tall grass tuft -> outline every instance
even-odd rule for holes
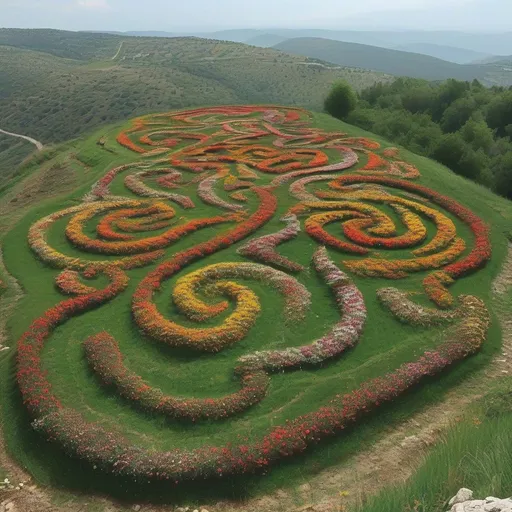
[[[476,499],[483,499],[488,496],[509,497],[512,493],[512,414],[511,405],[506,399],[512,395],[512,380],[486,397],[479,408],[478,414],[469,416],[452,428],[435,448],[431,451],[418,471],[404,484],[385,491],[355,509],[359,512],[443,512],[449,510],[448,501],[462,486],[473,490]]]

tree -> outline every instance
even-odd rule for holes
[[[482,149],[485,153],[489,154],[494,144],[494,137],[492,131],[483,119],[479,121],[470,118],[462,128],[461,127],[460,133],[465,141],[471,145],[474,150]]]
[[[437,96],[432,109],[432,117],[435,122],[440,122],[445,110],[456,100],[465,96],[470,87],[469,83],[465,82],[461,82],[454,79],[449,79],[439,87]]]
[[[448,167],[458,174],[466,176],[463,166],[461,164],[462,159],[465,157],[468,151],[469,147],[459,134],[448,134],[440,139],[437,144],[433,149],[432,156],[434,159]]]
[[[401,97],[402,104],[405,109],[412,113],[423,113],[431,110],[434,103],[435,97],[434,89],[429,84],[421,87],[417,87],[404,92]]]
[[[384,84],[378,81],[377,83],[363,90],[361,94],[361,98],[366,101],[371,105],[374,105],[381,96],[388,93],[388,88],[386,88]]]
[[[507,136],[507,127],[512,124],[512,92],[508,91],[493,99],[488,108],[487,115],[487,122],[490,128],[497,130],[497,134],[502,137]]]
[[[345,82],[336,82],[333,86],[324,103],[324,108],[327,113],[338,119],[345,119],[350,112],[354,110],[357,104],[357,97],[350,85]]]
[[[469,97],[464,97],[453,102],[444,112],[441,122],[441,126],[444,132],[447,133],[455,132],[462,128],[476,110],[477,106],[473,98]]]
[[[373,131],[374,122],[374,118],[375,114],[373,110],[369,108],[364,108],[358,107],[357,110],[350,113],[346,120],[349,123],[357,126],[369,131]]]
[[[495,164],[495,179],[494,190],[499,194],[512,199],[512,152],[499,156]]]

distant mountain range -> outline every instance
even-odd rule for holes
[[[512,32],[487,34],[479,32],[474,33],[453,31],[422,31],[418,30],[398,31],[342,30],[308,29],[280,29],[240,29],[211,32],[188,32],[184,33],[155,31],[109,32],[107,33],[127,36],[152,37],[173,37],[194,36],[203,38],[238,42],[263,47],[270,47],[289,39],[306,38],[320,38],[346,42],[363,44],[385,48],[418,53],[460,64],[465,64],[477,61],[482,61],[488,57],[512,54]]]
[[[447,61],[460,64],[466,64],[480,62],[490,58],[498,61],[501,57],[492,56],[485,53],[451,46],[426,43],[410,43],[397,46],[393,49],[426,55]]]
[[[477,79],[489,85],[512,85],[512,72],[504,67],[501,62],[486,64],[463,65],[450,62],[426,55],[383,48],[355,43],[350,43],[320,38],[298,38],[287,40],[273,47],[284,52],[321,60],[348,67],[356,67],[378,71],[398,76],[406,76],[430,80],[444,80],[450,78],[469,81]]]
[[[285,37],[273,34],[266,34],[266,33],[254,37],[247,40],[245,44],[262,47],[272,47],[288,39]]]

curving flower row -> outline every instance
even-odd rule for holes
[[[160,288],[163,281],[167,280],[191,262],[216,252],[241,240],[265,223],[273,216],[277,207],[277,201],[269,189],[261,188],[252,189],[260,198],[259,208],[250,216],[226,234],[217,236],[205,243],[199,244],[192,248],[175,254],[168,262],[164,263],[142,280],[133,297],[132,310],[134,318],[139,327],[148,335],[173,346],[185,346],[190,348],[215,352],[227,345],[238,341],[255,320],[257,313],[254,308],[249,307],[252,303],[250,295],[233,283],[226,285],[225,292],[240,301],[246,307],[241,308],[236,316],[232,315],[227,326],[200,331],[196,330],[188,330],[167,319],[161,314],[153,301],[153,295]],[[238,334],[233,336],[232,331]]]
[[[215,192],[214,187],[220,177],[214,175],[201,180],[198,186],[198,195],[201,199],[201,200],[207,204],[231,211],[240,211],[245,209],[244,205],[233,204],[226,201],[219,197]]]
[[[22,340],[18,358],[18,379],[25,403],[35,419],[33,423],[34,428],[57,442],[70,454],[113,474],[137,479],[170,481],[176,483],[189,479],[208,478],[266,470],[271,465],[280,460],[300,453],[324,439],[340,433],[363,416],[378,409],[381,405],[395,400],[425,378],[438,374],[446,368],[476,352],[484,341],[489,322],[489,315],[483,303],[474,297],[465,299],[465,306],[461,321],[448,331],[444,340],[438,348],[427,352],[414,362],[404,364],[393,372],[365,383],[351,392],[339,395],[317,411],[299,417],[283,425],[276,426],[267,434],[259,439],[221,447],[207,446],[193,450],[174,449],[164,452],[144,449],[132,444],[117,432],[108,430],[101,426],[87,421],[78,412],[64,408],[52,394],[50,384],[41,368],[39,355],[51,328],[62,321],[62,308],[50,310],[45,317],[47,325],[36,325]],[[108,299],[104,291],[101,296],[95,296],[96,301]],[[76,313],[77,309],[69,305],[67,314]]]
[[[181,177],[181,173],[173,170],[165,169],[150,169],[152,170],[142,171],[135,174],[126,176],[124,181],[126,188],[130,190],[139,196],[144,197],[167,199],[178,204],[186,209],[195,207],[194,202],[187,196],[179,194],[155,190],[144,183],[141,178],[148,177],[161,174],[165,174],[165,180],[173,183]]]
[[[269,376],[263,371],[248,372],[240,377],[241,390],[237,392],[220,398],[183,398],[167,395],[157,388],[153,388],[134,372],[129,370],[124,364],[122,354],[115,339],[104,331],[86,340],[84,344],[87,359],[91,368],[98,376],[103,386],[114,387],[119,395],[142,409],[155,414],[160,414],[174,419],[194,421],[209,420],[219,420],[231,417],[244,411],[258,403],[265,397],[269,382]]]
[[[198,322],[204,322],[226,311],[229,304],[226,300],[212,304],[212,300],[218,297],[225,297],[234,302],[235,306],[233,311],[220,326],[199,328],[185,327],[173,321],[160,318],[153,318],[140,314],[134,302],[134,315],[139,327],[156,339],[173,346],[186,347],[202,351],[217,352],[234,343],[243,339],[254,324],[261,309],[258,298],[251,289],[232,281],[224,281],[224,279],[248,279],[260,281],[276,289],[284,298],[285,319],[296,321],[303,318],[310,302],[310,293],[293,278],[282,272],[266,266],[252,263],[221,263],[200,269],[178,280],[173,293],[173,300],[178,309],[191,320]],[[199,290],[204,288],[211,300],[206,302],[198,297]]]
[[[298,272],[304,269],[303,266],[281,255],[276,251],[276,247],[281,244],[295,238],[300,233],[300,222],[295,215],[291,214],[281,218],[281,220],[287,223],[286,227],[276,233],[259,237],[251,240],[238,249],[238,253],[243,256],[293,272]]]
[[[482,267],[491,257],[491,245],[489,235],[489,227],[476,215],[469,209],[452,199],[422,185],[399,179],[377,176],[365,176],[347,175],[338,177],[330,184],[331,188],[344,192],[351,193],[350,187],[356,184],[369,184],[386,186],[405,191],[427,199],[436,205],[440,206],[466,224],[473,233],[473,247],[470,252],[462,256],[466,247],[465,241],[459,237],[454,237],[454,230],[449,220],[438,223],[439,231],[436,242],[432,242],[436,250],[446,246],[446,241],[451,240],[450,245],[437,253],[405,261],[370,259],[347,262],[348,268],[364,275],[390,277],[388,278],[405,277],[407,272],[432,269],[438,269],[424,279],[424,287],[429,296],[439,307],[445,308],[453,306],[453,298],[446,288],[457,279]]]

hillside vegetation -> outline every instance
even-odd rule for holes
[[[441,162],[457,173],[489,187],[501,195],[512,198],[512,90],[498,87],[486,88],[476,81],[472,83],[450,80],[441,84],[434,84],[420,80],[400,79],[391,84],[374,86],[363,91],[357,107],[347,118],[349,122],[384,136],[416,152]]]
[[[263,49],[241,44],[193,38],[135,38],[104,34],[78,33],[49,30],[24,30],[0,29],[0,128],[34,137],[44,143],[66,141],[103,124],[150,112],[196,105],[235,104],[258,102],[305,106],[320,110],[323,98],[333,81],[343,78],[359,91],[378,81],[390,81],[390,77],[380,73],[344,68],[334,65],[317,65],[297,56],[287,55],[272,49]]]
[[[451,78],[462,80],[469,80],[478,79],[489,85],[512,85],[512,72],[498,64],[478,65],[461,65],[417,53],[394,50],[367,45],[337,41],[319,38],[298,38],[284,41],[273,47],[282,51],[334,63],[338,65],[370,69],[398,76],[405,76],[430,80],[443,80]]]
[[[34,151],[34,146],[29,142],[19,138],[14,139],[10,136],[0,133],[0,189],[4,183],[4,180],[8,181],[16,172],[20,163]]]
[[[99,60],[109,58],[114,54],[122,39],[114,35],[99,33],[76,32],[48,29],[29,29],[1,28],[0,33],[0,46],[8,46],[48,53],[59,57],[86,61],[93,59]]]
[[[192,36],[245,43],[249,44],[252,39],[264,36],[277,36],[283,39],[304,38],[321,38],[369,45],[392,49],[409,45],[422,44],[432,47],[452,49],[464,49],[486,55],[507,55],[512,53],[512,32],[465,32],[452,30],[347,30],[271,28],[267,29],[238,29],[209,32],[174,33],[168,32],[136,32],[116,33],[120,35],[162,37]]]

